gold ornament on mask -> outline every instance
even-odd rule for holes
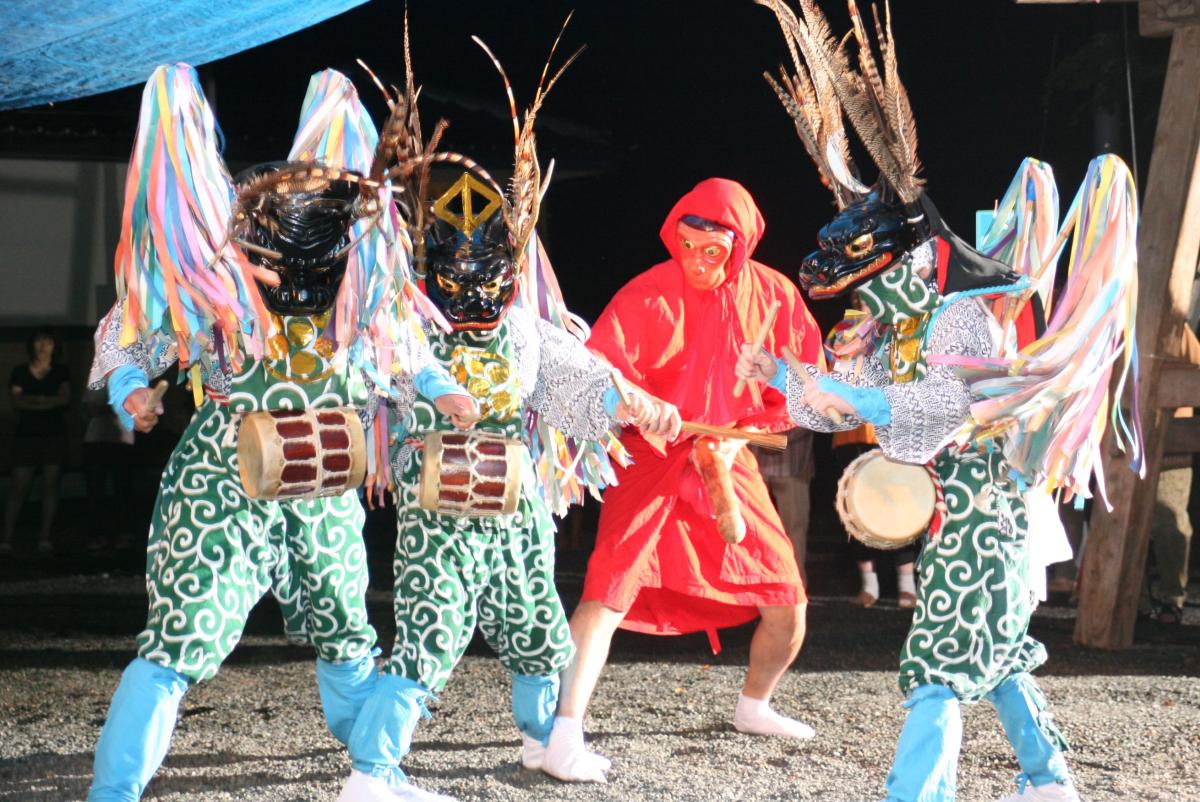
[[[501,197],[491,188],[469,173],[464,172],[461,177],[434,202],[432,210],[435,215],[469,237],[501,207]],[[479,196],[484,202],[483,207],[477,214],[474,210],[475,204],[475,196]],[[457,213],[450,208],[456,199],[459,202],[461,213]]]

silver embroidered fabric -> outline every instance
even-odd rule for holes
[[[968,387],[949,366],[930,365],[925,379],[893,385],[886,364],[890,354],[886,352],[864,361],[862,373],[857,376],[835,372],[827,374],[830,378],[859,386],[882,387],[891,408],[892,424],[875,427],[880,447],[889,458],[902,462],[925,463],[935,456],[969,415],[970,395]],[[976,299],[960,299],[944,307],[936,318],[925,350],[927,354],[948,354],[985,357],[994,354],[995,344],[987,312]],[[789,414],[799,426],[825,432],[855,429],[864,422],[855,416],[847,416],[840,426],[802,402],[803,383],[789,370],[787,388]],[[820,375],[814,366],[805,366],[812,377]]]
[[[122,347],[119,342],[126,303],[125,299],[120,299],[100,322],[94,335],[95,352],[88,378],[88,389],[104,389],[109,374],[117,368],[126,365],[135,365],[145,373],[149,380],[163,374],[178,358],[176,343],[158,334],[149,342],[137,341],[128,346]]]
[[[505,325],[509,326],[513,337],[515,366],[519,379],[523,404],[543,416],[545,422],[577,440],[597,440],[618,422],[604,410],[604,395],[611,384],[610,367],[587,350],[582,342],[561,329],[515,306],[506,313]],[[393,388],[400,397],[388,400],[391,421],[405,421],[416,398],[416,391],[410,374],[394,378]],[[393,453],[392,466],[398,476],[414,446],[403,442]],[[427,323],[425,332],[431,336],[435,330]]]
[[[546,423],[560,430],[568,437],[578,440],[597,440],[616,424],[616,420],[608,415],[604,407],[604,397],[608,388],[612,386],[610,366],[590,353],[581,341],[567,332],[540,318],[533,318],[523,310],[513,309],[509,314],[518,313],[518,318],[533,319],[533,333],[537,343],[537,368],[536,381],[527,399],[529,406],[540,414]],[[519,355],[522,341],[527,339],[530,329],[518,325],[516,341]]]
[[[375,384],[364,374],[363,379],[367,389],[367,397],[365,405],[360,407],[356,407],[356,411],[364,430],[369,432],[371,426],[380,409],[381,399]]]
[[[875,429],[881,448],[888,457],[902,462],[925,463],[934,457],[947,443],[950,437],[969,416],[971,398],[969,388],[950,366],[930,364],[925,379],[888,386],[884,390],[892,411],[892,424]],[[963,299],[950,303],[936,319],[926,347],[926,354],[957,355],[988,357],[994,353],[994,343],[987,313],[977,299]]]
[[[863,425],[863,420],[854,415],[845,415],[842,424],[836,424],[828,417],[804,403],[801,399],[805,383],[800,380],[792,370],[788,368],[787,383],[788,414],[797,425],[815,431],[828,432],[853,430]],[[815,365],[804,365],[812,381],[823,375],[831,379],[861,387],[883,387],[891,383],[890,373],[877,358],[868,358],[863,360],[861,371],[856,374],[836,371],[832,371],[822,374]]]
[[[417,395],[413,374],[407,373],[402,373],[392,377],[392,386],[393,394],[389,397],[387,405],[393,421],[402,421],[407,420],[416,400]]]

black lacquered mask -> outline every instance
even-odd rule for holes
[[[426,293],[455,329],[490,329],[499,324],[515,296],[516,276],[507,228],[500,214],[496,214],[470,237],[441,220],[434,220],[426,241],[425,266]]]
[[[317,314],[331,309],[346,268],[352,225],[357,217],[355,208],[359,193],[357,185],[334,170],[317,177],[304,173],[305,166],[277,162],[254,166],[238,176],[240,220],[235,218],[236,233],[250,261],[276,273],[281,281],[276,287],[260,284],[268,308],[281,315]]]
[[[426,294],[444,315],[453,328],[483,330],[494,328],[501,322],[516,293],[517,277],[509,230],[501,211],[502,199],[494,190],[467,172],[431,206],[433,220],[427,231],[423,266]]]
[[[799,275],[800,284],[810,298],[816,299],[833,297],[847,292],[870,278],[896,266],[904,255],[931,236],[925,218],[917,206],[884,201],[877,193],[849,204],[819,231],[819,248],[804,259]]]

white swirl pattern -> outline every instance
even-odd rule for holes
[[[335,662],[358,659],[369,653],[377,637],[367,621],[365,603],[366,578],[365,552],[360,532],[365,515],[354,492],[336,498],[286,502],[259,502],[244,495],[238,473],[235,442],[226,446],[228,429],[237,419],[228,409],[209,402],[201,407],[181,439],[164,472],[150,532],[147,559],[148,621],[138,638],[139,656],[199,681],[211,678],[239,640],[251,607],[270,589],[281,605],[289,638],[313,644],[321,658]]]
[[[1026,634],[1035,602],[1028,583],[1028,553],[1025,503],[1015,484],[1006,477],[1007,466],[999,453],[943,452],[934,463],[943,486],[948,512],[938,539],[926,541],[918,562],[920,581],[912,626],[901,653],[900,688],[906,693],[923,684],[939,684],[950,688],[965,702],[977,701],[1014,673],[1033,670],[1047,658],[1043,645]]]
[[[424,456],[422,450],[400,446],[392,460],[400,492],[394,592],[397,637],[384,671],[416,681],[435,692],[442,690],[478,627],[506,667],[518,674],[537,676],[556,674],[569,664],[574,651],[567,622],[554,582],[554,526],[549,511],[536,492],[529,492],[534,470],[526,450],[523,470],[525,490],[514,514],[493,518],[462,518],[432,513],[418,507],[417,484]],[[434,356],[447,365],[455,346],[489,349],[515,364],[526,404],[549,370],[557,380],[567,373],[571,359],[548,358],[531,320],[515,308],[493,333],[431,333],[430,343]],[[553,382],[554,388],[541,391],[542,410],[586,434],[595,424],[595,405],[582,403],[581,389],[603,395],[593,364],[578,364],[578,354],[564,347],[577,369],[572,381]],[[412,397],[403,427],[414,438],[453,427],[426,399]],[[503,422],[484,420],[479,427],[520,438],[522,414]],[[590,369],[592,374],[586,383],[582,375]],[[609,423],[601,408],[605,429]]]

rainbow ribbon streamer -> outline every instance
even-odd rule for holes
[[[240,363],[240,344],[252,334],[254,355],[261,354],[266,310],[254,279],[257,270],[238,249],[227,247],[226,230],[235,196],[232,181],[219,153],[213,113],[203,95],[195,71],[186,64],[157,67],[143,91],[138,128],[128,170],[121,233],[114,260],[118,297],[127,299],[120,343],[125,346],[162,332],[177,341],[181,368],[211,359],[215,331],[220,333],[235,365]]]
[[[1098,492],[1108,506],[1101,465],[1100,444],[1107,425],[1112,425],[1118,448],[1131,454],[1131,468],[1143,475],[1143,441],[1137,399],[1137,361],[1135,325],[1137,290],[1137,195],[1128,167],[1114,154],[1094,158],[1054,240],[1032,231],[1029,221],[1043,222],[1049,211],[1028,208],[1039,202],[1039,193],[1027,190],[1041,178],[1026,175],[1018,199],[996,225],[1011,225],[1014,218],[1027,221],[1014,227],[1017,246],[995,250],[1036,269],[1019,268],[1035,282],[1053,271],[1061,243],[1072,233],[1065,284],[1057,295],[1046,333],[1014,356],[984,359],[932,354],[929,361],[953,366],[972,388],[971,420],[954,436],[958,444],[991,444],[1000,439],[1016,480],[1027,486],[1045,485],[1050,492],[1061,491],[1065,500],[1089,498],[1089,482],[1095,477]],[[1041,199],[1056,197],[1041,185]],[[1131,399],[1128,417],[1120,399]]]

